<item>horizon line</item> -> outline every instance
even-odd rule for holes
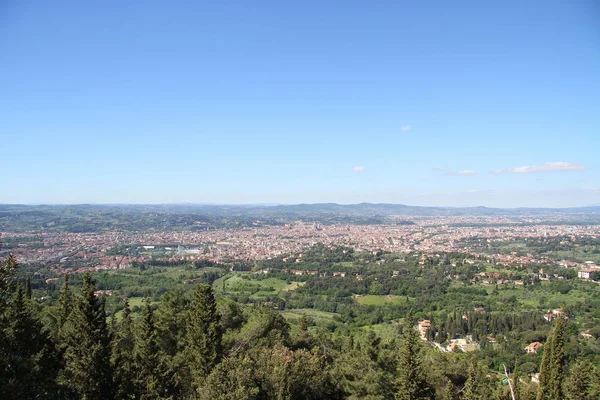
[[[570,209],[600,208],[600,204],[596,204],[580,206],[568,206],[558,207],[536,206],[498,207],[491,207],[483,205],[471,206],[452,206],[434,205],[430,206],[406,204],[402,203],[370,202],[350,203],[325,202],[305,203],[307,202],[299,203],[211,203],[178,202],[166,203],[123,203],[119,202],[111,203],[4,203],[0,202],[0,206],[25,206],[29,207],[44,206],[179,206],[183,205],[202,206],[216,206],[261,207],[294,206],[305,205],[311,206],[326,205],[352,206],[365,205],[385,205],[400,206],[422,208],[464,209],[474,209],[478,208],[510,210],[527,209],[547,209],[551,210]]]

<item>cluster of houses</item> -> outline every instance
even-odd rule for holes
[[[288,273],[298,276],[314,276],[327,277],[329,273],[325,272],[320,272],[315,270],[293,269],[282,269],[281,272]],[[261,275],[266,275],[274,272],[272,268],[266,268],[255,271],[254,274]],[[334,277],[346,277],[348,273],[344,271],[335,271],[330,274]],[[355,274],[356,280],[362,281],[363,277],[359,274]],[[234,271],[234,267],[230,267],[230,271]]]
[[[578,277],[581,279],[589,280],[596,279],[597,277],[600,273],[600,266],[597,266],[594,262],[590,261],[586,261],[588,262],[585,262],[583,268],[579,271],[578,272]]]
[[[467,335],[465,338],[457,339],[451,339],[446,347],[443,346],[437,343],[432,343],[441,351],[446,352],[450,352],[458,350],[465,352],[473,351],[479,348],[479,345],[473,341],[471,336]],[[432,324],[431,320],[422,320],[417,323],[416,329],[423,341],[427,341],[427,333],[431,328]],[[551,322],[555,319],[562,316],[564,319],[565,315],[564,309],[556,308],[548,311],[544,316],[544,320]],[[543,343],[536,341],[526,346],[523,350],[528,354],[537,354],[538,350],[543,347]],[[593,339],[594,337],[589,330],[581,332],[581,337]],[[497,339],[492,337],[487,337],[487,340],[491,343],[497,343]],[[479,312],[483,312],[486,310],[482,308],[475,308],[474,311]],[[468,313],[463,315],[463,319],[468,319]]]
[[[524,286],[524,281],[519,279],[520,280],[506,279],[502,278],[503,274],[496,272],[481,272],[474,275],[473,279],[469,281],[474,284],[477,283],[481,283],[484,285],[493,285],[495,284],[501,286],[509,283],[513,283],[517,286]]]

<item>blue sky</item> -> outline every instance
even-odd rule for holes
[[[600,204],[600,7],[594,0],[485,2],[479,1],[310,1],[296,2],[266,1],[100,1],[0,1],[0,143],[2,155],[0,203],[227,203],[376,202],[452,206],[578,206]]]

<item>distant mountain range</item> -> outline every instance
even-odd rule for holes
[[[236,216],[269,217],[303,217],[309,215],[328,215],[374,217],[405,216],[525,216],[566,214],[567,215],[593,215],[600,214],[600,206],[569,208],[490,208],[482,206],[476,207],[438,207],[412,206],[400,204],[374,203],[346,204],[328,203],[317,203],[313,204],[279,205],[260,205],[256,204],[238,205],[216,204],[120,204],[92,205],[88,204],[70,205],[34,205],[0,204],[0,217],[15,213],[38,214],[58,212],[67,212],[76,214],[97,213],[103,214],[107,212],[128,214],[142,212],[189,214],[203,214],[209,216],[227,217]]]
[[[38,231],[69,232],[98,232],[114,230],[137,231],[193,230],[200,231],[209,229],[251,227],[266,225],[280,225],[296,221],[315,222],[326,224],[414,224],[410,217],[483,216],[500,216],[522,218],[518,223],[529,224],[525,217],[547,218],[552,221],[573,224],[600,224],[600,207],[562,208],[558,209],[544,208],[525,208],[507,209],[480,207],[424,207],[395,204],[376,204],[366,203],[346,205],[331,203],[314,204],[276,205],[216,205],[194,204],[128,205],[28,205],[0,204],[0,232],[34,232]]]

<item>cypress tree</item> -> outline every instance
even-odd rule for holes
[[[26,286],[25,297],[29,300],[33,299],[32,298],[32,294],[31,281],[30,277],[27,277],[26,280]]]
[[[482,387],[481,376],[477,360],[473,355],[469,364],[467,374],[467,378],[464,389],[463,400],[485,400],[481,393],[481,385]]]
[[[512,379],[513,391],[517,400],[520,396],[520,389],[521,385],[520,380],[520,375],[518,369],[518,365],[516,364],[512,375]]]
[[[564,348],[565,340],[565,331],[567,322],[565,318],[559,317],[555,325],[553,333],[544,347],[544,352],[541,363],[539,383],[537,395],[537,400],[551,400],[563,398],[563,387],[564,367],[566,359]]]
[[[74,298],[69,286],[69,275],[64,273],[63,284],[59,293],[58,304],[58,329],[62,328],[69,316],[72,310],[73,306],[73,302]]]
[[[549,389],[551,373],[551,368],[550,364],[552,357],[552,337],[549,337],[545,344],[543,348],[543,354],[540,367],[539,377],[539,381],[536,400],[550,400],[549,393]]]
[[[65,367],[62,373],[61,382],[79,398],[87,400],[98,400],[109,399],[113,397],[112,388],[112,370],[110,362],[111,350],[111,339],[106,320],[104,301],[94,296],[95,286],[90,274],[86,273],[83,280],[83,287],[75,302],[73,309],[63,327],[61,334],[63,342]]]
[[[186,358],[194,384],[198,384],[201,379],[205,378],[218,363],[222,355],[222,349],[221,345],[222,333],[220,325],[220,317],[217,311],[216,303],[211,286],[203,284],[197,287],[194,294],[194,298],[191,304],[187,321],[186,344]]]
[[[548,392],[551,399],[563,399],[563,387],[564,369],[566,358],[564,347],[566,338],[565,335],[566,324],[567,322],[565,317],[558,317],[554,332],[552,342],[552,350],[550,362],[550,381],[548,385],[549,392]]]
[[[412,314],[410,311],[406,319],[406,323],[405,336],[403,340],[397,367],[397,373],[398,375],[396,380],[397,390],[395,398],[399,400],[406,400],[427,399],[431,397],[431,390],[424,378],[424,374],[419,355],[419,344],[420,339],[416,331],[413,326],[413,319]]]
[[[300,320],[300,325],[299,327],[301,332],[307,332],[308,330],[309,323],[308,318],[306,315],[307,314],[303,314]]]

